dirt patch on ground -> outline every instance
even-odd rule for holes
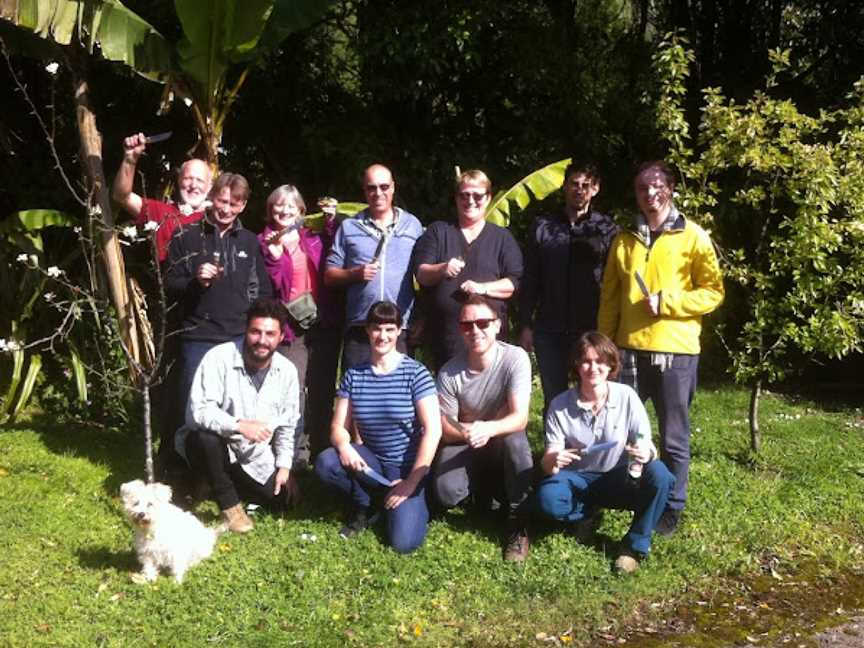
[[[803,648],[840,647],[864,648],[864,572],[852,571],[836,574],[823,574],[824,570],[817,565],[805,565],[794,575],[778,573],[769,561],[762,575],[752,579],[733,583],[725,582],[719,590],[697,597],[694,604],[673,609],[667,620],[634,626],[622,636],[600,636],[598,643],[635,648],[673,647],[690,648],[754,648],[770,646],[791,646]]]

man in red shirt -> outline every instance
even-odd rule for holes
[[[115,201],[133,217],[136,225],[142,226],[151,221],[157,223],[156,242],[160,261],[164,261],[167,255],[168,246],[172,236],[178,227],[196,222],[202,218],[207,197],[212,185],[212,171],[205,161],[198,159],[187,160],[180,168],[178,178],[180,203],[166,202],[145,198],[132,191],[138,160],[146,148],[146,137],[142,132],[123,139],[124,157],[114,181],[112,194]]]

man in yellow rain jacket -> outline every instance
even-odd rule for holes
[[[598,321],[600,331],[612,338],[622,350],[622,371],[619,380],[631,385],[644,398],[653,400],[659,423],[661,458],[676,478],[676,484],[669,497],[667,508],[656,527],[658,534],[669,535],[677,529],[686,500],[690,457],[690,431],[689,408],[696,389],[702,316],[715,310],[723,300],[724,290],[716,254],[709,236],[703,229],[680,214],[673,203],[674,173],[664,161],[643,163],[635,177],[635,191],[640,212],[632,227],[618,234],[611,247],[604,272]]]

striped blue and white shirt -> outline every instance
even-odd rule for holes
[[[366,363],[347,369],[336,395],[350,400],[353,418],[363,442],[384,464],[412,465],[423,433],[422,426],[417,416],[415,404],[423,398],[437,395],[435,384],[429,372],[422,364],[404,355],[398,365],[389,373],[379,374],[373,371],[371,364]]]

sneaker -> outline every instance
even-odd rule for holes
[[[627,550],[619,555],[615,561],[614,565],[614,569],[616,573],[624,575],[635,573],[639,568],[640,556],[634,552]]]
[[[655,533],[656,533],[662,536],[671,536],[677,529],[680,522],[681,510],[677,509],[671,509],[667,508],[662,514],[655,527]]]
[[[343,538],[348,539],[359,534],[373,524],[377,520],[378,514],[370,515],[370,507],[356,507],[351,510],[347,521],[338,534]]]
[[[229,531],[241,534],[246,533],[254,529],[254,525],[251,519],[248,517],[241,504],[239,503],[227,509],[221,511],[222,518],[226,524]]]
[[[599,509],[594,509],[587,513],[585,517],[571,525],[567,532],[576,539],[578,543],[588,545],[593,541],[596,532],[603,520],[603,511]]]
[[[523,563],[527,558],[529,552],[530,544],[529,538],[526,530],[523,525],[514,525],[508,529],[503,546],[503,557],[505,561]]]

